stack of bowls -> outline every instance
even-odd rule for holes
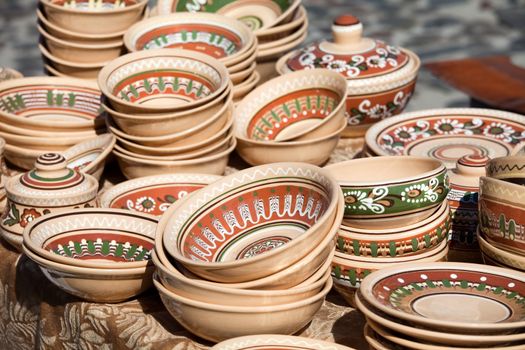
[[[353,306],[354,294],[364,277],[372,272],[390,266],[413,262],[441,261],[446,259],[448,251],[448,234],[451,224],[449,203],[446,199],[449,189],[447,169],[441,162],[429,158],[400,156],[357,159],[331,165],[325,168],[339,181],[345,201],[345,215],[339,230],[337,249],[333,263],[333,274],[335,289]]]
[[[120,209],[77,209],[55,214],[49,214],[44,217],[36,219],[23,230],[23,251],[31,259],[36,262],[49,280],[59,288],[68,293],[92,302],[120,302],[136,296],[151,287],[154,265],[149,262],[150,254],[153,249],[157,218],[148,214],[134,213]]]
[[[96,79],[98,72],[109,61],[121,55],[123,48],[123,36],[126,29],[143,17],[148,0],[120,0],[112,1],[94,0],[86,1],[64,0],[40,0],[41,8],[36,12],[39,19],[38,29],[42,38],[39,47],[45,62],[45,67],[50,75],[88,79]]]
[[[230,75],[233,85],[233,99],[239,100],[254,88],[259,79],[259,75],[255,70],[256,64],[255,60],[257,52],[257,40],[251,30],[235,19],[211,13],[177,13],[166,16],[150,18],[137,23],[128,30],[124,37],[124,42],[128,51],[133,52],[137,51],[164,48],[180,48],[204,53],[224,63]]]
[[[487,177],[480,177],[479,208],[479,222],[478,239],[485,263],[501,266],[525,272],[525,209],[523,205],[525,198],[525,170],[525,156],[509,156],[492,159],[487,165]]]
[[[520,350],[524,348],[525,338],[525,312],[523,305],[525,294],[525,274],[516,271],[483,265],[460,263],[419,263],[385,269],[374,273],[365,278],[356,296],[357,307],[364,313],[367,321],[365,336],[372,349],[383,350],[405,349],[428,350],[481,349]]]
[[[100,92],[96,84],[85,80],[53,77],[31,77],[0,82],[0,137],[4,138],[6,143],[4,156],[8,161],[18,167],[28,170],[32,168],[37,157],[43,153],[64,151],[79,142],[92,138],[105,129],[104,120],[100,116]]]
[[[117,143],[113,152],[117,159],[124,175],[128,178],[132,178],[169,173],[202,173],[222,175],[225,170],[230,153],[235,149],[236,141],[232,134],[232,90],[228,72],[223,63],[202,53],[178,49],[158,49],[131,53],[118,58],[104,67],[99,76],[98,82],[103,94],[104,107],[107,112],[107,122],[109,131],[115,135]]]
[[[346,81],[340,74],[324,69],[316,69],[308,71],[297,72],[270,80],[257,88],[246,96],[236,107],[234,112],[235,126],[235,136],[238,141],[237,152],[250,165],[257,165],[275,162],[297,161],[320,165],[326,162],[337,145],[340,134],[345,128],[344,108],[347,90]]]
[[[330,265],[333,254],[337,230],[343,214],[343,201],[337,182],[320,168],[302,163],[276,163],[269,166],[253,167],[223,178],[179,200],[164,213],[158,226],[153,260],[158,274],[154,282],[167,309],[176,320],[191,332],[201,337],[215,342],[238,336],[273,333],[290,334],[297,332],[309,322],[321,306],[326,295],[331,289]]]

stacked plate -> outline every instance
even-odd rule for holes
[[[325,163],[336,146],[341,133],[345,127],[344,107],[347,92],[345,79],[337,73],[324,69],[314,69],[308,71],[296,72],[270,80],[257,88],[246,96],[237,106],[234,112],[235,126],[235,136],[238,141],[237,153],[249,164],[257,165],[275,162],[297,161],[320,165]]]
[[[381,350],[407,349],[426,350],[485,349],[518,350],[524,348],[525,340],[525,312],[523,305],[525,294],[525,277],[523,273],[501,268],[475,264],[453,263],[419,263],[385,269],[374,273],[364,279],[356,296],[356,305],[366,316],[368,328],[365,335],[372,349]]]
[[[109,61],[121,55],[123,48],[123,36],[126,29],[143,17],[148,0],[120,0],[109,2],[100,0],[86,1],[62,0],[40,0],[40,7],[37,11],[39,22],[38,29],[41,35],[39,48],[44,58],[46,69],[50,75],[88,79],[96,79],[98,72]]]
[[[96,84],[82,80],[52,77],[30,77],[0,82],[0,137],[4,138],[6,142],[4,157],[11,163],[23,169],[31,170],[37,157],[43,153],[64,151],[77,143],[94,137],[105,129],[103,118],[100,118],[100,92]]]
[[[354,294],[364,277],[377,270],[392,266],[413,262],[431,262],[445,260],[448,252],[448,234],[450,226],[450,208],[446,198],[449,190],[447,168],[439,161],[427,158],[397,156],[399,157],[378,157],[352,160],[331,165],[325,168],[339,181],[345,200],[345,213],[343,221],[338,232],[337,250],[334,257],[332,274],[336,290],[353,306]]]
[[[117,139],[114,152],[123,173],[127,178],[133,178],[166,173],[203,173],[220,175],[224,173],[230,153],[235,149],[236,143],[231,131],[233,122],[232,88],[227,70],[223,63],[202,53],[178,49],[161,49],[137,52],[122,56],[106,65],[99,75],[98,83],[103,93],[104,107],[107,112],[108,129]]]
[[[263,350],[275,349],[286,350],[295,350],[299,349],[310,350],[351,350],[352,348],[329,342],[316,339],[294,336],[287,336],[275,334],[267,334],[263,335],[256,335],[240,337],[229,339],[217,344],[210,349],[213,350],[247,350],[256,348]]]
[[[196,51],[210,56],[224,63],[230,75],[233,85],[233,98],[239,100],[254,88],[259,79],[259,75],[255,70],[256,64],[255,60],[257,52],[257,40],[251,30],[235,19],[211,13],[177,13],[166,16],[150,18],[137,23],[128,30],[124,37],[124,42],[128,51],[133,52],[137,51],[164,48],[178,48]]]
[[[164,213],[158,226],[153,261],[157,268],[157,276],[154,282],[167,309],[176,320],[191,332],[201,337],[215,342],[239,336],[270,333],[293,334],[305,326],[319,309],[331,288],[330,263],[333,255],[336,233],[343,214],[342,197],[337,183],[321,168],[301,163],[276,163],[269,166],[253,167],[223,178],[179,200]]]

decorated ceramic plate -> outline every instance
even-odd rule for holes
[[[525,139],[525,116],[517,114],[496,110],[469,108],[454,109],[450,108],[419,111],[388,118],[376,124],[369,129],[366,135],[366,147],[369,155],[403,155],[428,156],[443,161],[448,168],[454,168],[457,158],[467,155],[487,156],[491,158],[506,156],[510,154],[516,145]]]
[[[446,329],[461,332],[476,332],[480,331],[495,332],[516,330],[525,326],[525,274],[507,269],[476,264],[452,263],[422,263],[384,269],[368,276],[361,283],[360,291],[365,301],[382,312],[402,320],[439,329]]]
[[[222,342],[215,345],[211,350],[249,350],[247,349],[270,350],[278,349],[287,350],[350,350],[351,348],[334,343],[319,340],[296,336],[289,336],[273,334],[264,334],[260,335],[256,335],[233,338]]]

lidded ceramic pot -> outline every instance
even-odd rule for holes
[[[389,45],[380,40],[362,37],[363,26],[359,19],[350,15],[342,15],[335,20],[332,27],[334,42],[324,41],[316,43],[302,49],[293,51],[279,59],[276,69],[281,74],[304,69],[325,68],[338,72],[347,79],[348,93],[346,105],[347,127],[341,136],[346,137],[362,137],[370,126],[375,122],[402,112],[413,93],[420,64],[418,56],[410,50]]]
[[[60,212],[82,207],[95,207],[98,188],[98,181],[90,175],[81,173],[74,169],[67,168],[67,162],[64,156],[54,153],[47,153],[38,157],[33,170],[10,178],[6,184],[7,204],[0,222],[0,233],[7,241],[17,248],[21,249],[23,229],[35,219],[46,214]]]
[[[451,233],[452,237],[451,244],[451,249],[462,250],[477,250],[476,234],[478,223],[478,204],[479,178],[485,175],[485,166],[490,159],[486,156],[473,154],[464,156],[458,159],[455,169],[449,170],[450,190],[447,198],[450,205],[452,216],[452,222]]]

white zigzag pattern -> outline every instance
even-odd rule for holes
[[[19,204],[30,206],[49,206],[53,207],[58,206],[81,205],[87,202],[95,201],[97,192],[97,189],[96,189],[88,193],[80,196],[59,198],[54,198],[54,196],[62,195],[67,194],[73,194],[70,192],[63,192],[45,193],[46,198],[35,198],[29,197],[29,198],[17,196],[18,195],[8,194],[8,198]],[[31,196],[30,192],[27,196]]]
[[[140,218],[112,216],[106,213],[102,216],[88,215],[84,216],[76,216],[75,218],[57,219],[53,221],[47,221],[43,224],[39,225],[35,227],[31,236],[33,241],[37,244],[40,245],[53,236],[73,230],[84,229],[94,229],[109,228],[126,230],[155,239],[155,231],[157,226],[156,222],[151,221]]]
[[[188,71],[199,73],[211,80],[216,86],[220,85],[221,79],[220,74],[212,67],[199,61],[188,59],[181,57],[155,57],[157,58],[145,59],[129,63],[113,71],[108,80],[108,84],[109,90],[113,90],[116,85],[124,79],[129,76],[145,70],[169,68],[176,69],[184,69]]]
[[[269,345],[286,345],[304,348],[314,348],[318,350],[337,350],[341,349],[337,345],[325,344],[315,341],[315,339],[310,339],[302,338],[297,337],[297,339],[287,338],[283,339],[277,338],[270,338],[259,339],[245,340],[240,341],[230,344],[218,347],[217,346],[217,350],[237,350],[247,348],[254,346]]]
[[[102,148],[103,149],[107,146],[109,141],[112,139],[112,135],[108,134],[104,135],[101,135],[93,139],[85,141],[70,148],[61,154],[67,159],[70,159],[77,155],[89,150],[94,149],[98,149]]]
[[[503,196],[507,196],[513,199],[521,200],[525,199],[525,188],[517,189],[512,189],[502,186],[486,182],[482,182],[480,186],[483,186],[482,193],[488,192],[499,197]]]
[[[218,196],[235,187],[264,178],[283,176],[299,176],[311,179],[319,183],[330,192],[332,189],[332,182],[322,174],[312,169],[272,167],[264,170],[260,169],[249,169],[245,171],[234,174],[232,177],[208,186],[206,189],[195,193],[192,197],[191,204],[183,211],[172,213],[172,218],[167,222],[166,242],[174,244],[182,226],[191,215],[202,207],[206,203]]]

